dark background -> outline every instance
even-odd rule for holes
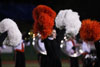
[[[13,5],[11,6],[18,5],[16,6],[20,5],[18,6],[22,5],[26,5],[29,6],[29,5],[34,7],[40,4],[44,4],[50,6],[51,7],[57,12],[62,9],[73,9],[75,11],[79,12],[79,13],[81,17],[81,19],[90,18],[94,19],[98,19],[99,21],[100,14],[99,16],[100,9],[100,5],[99,7],[100,2],[97,0],[0,0],[0,10],[1,10],[1,6],[2,8],[1,4],[3,4],[3,6],[10,8],[10,7],[6,5]],[[30,8],[31,9],[33,7],[25,7],[27,8],[24,7],[23,9],[29,9]],[[29,10],[25,11],[26,12]],[[1,11],[0,13],[1,16]]]
[[[71,9],[78,12],[80,16],[80,18],[81,20],[89,18],[91,19],[95,19],[99,21],[100,16],[99,12],[100,14],[100,4],[99,6],[100,2],[97,0],[0,0],[0,17],[4,17],[2,18],[6,17],[13,18],[11,19],[22,21],[30,21],[30,23],[33,21],[32,16],[32,12],[33,8],[40,4],[44,4],[49,6],[53,9],[54,9],[58,14],[59,10],[63,9],[61,10],[66,9]],[[1,18],[0,18],[1,20],[3,19]]]
[[[80,16],[80,20],[82,21],[84,19],[88,19],[88,18],[93,20],[97,20],[100,21],[100,2],[97,0],[0,0],[0,21],[4,18],[10,18],[14,20],[18,25],[18,26],[22,33],[31,30],[29,29],[33,29],[32,28],[34,21],[32,18],[32,11],[37,5],[42,4],[47,5],[51,7],[53,9],[54,9],[58,14],[59,10],[68,9],[72,9],[74,11],[78,12]],[[31,59],[31,61],[33,57],[33,60],[35,55],[36,57],[36,53],[32,48],[34,47],[30,46],[26,49],[27,58]],[[7,56],[11,57],[11,55],[4,55],[6,58],[6,56],[9,57]]]

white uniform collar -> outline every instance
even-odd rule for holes
[[[51,37],[48,37],[49,40],[53,40],[55,38]]]

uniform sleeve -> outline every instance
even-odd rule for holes
[[[25,47],[25,45],[22,39],[19,44],[17,45],[19,46],[14,47],[14,50],[18,49],[16,50],[22,50],[22,42],[24,47]]]
[[[84,42],[82,44],[82,48],[84,52],[90,52],[90,46]]]
[[[38,41],[38,45],[39,44],[41,50],[44,51],[46,51],[43,41],[42,43],[40,38]]]
[[[72,49],[73,45],[71,41],[67,41],[66,44],[66,51],[71,54],[72,53],[74,53],[74,50]]]

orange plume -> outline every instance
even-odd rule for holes
[[[49,7],[45,5],[41,5],[37,6],[37,7],[33,9],[33,17],[34,21],[35,21],[33,26],[33,30],[35,34],[36,36],[38,32],[39,34],[40,32],[42,39],[43,39],[47,38],[52,32],[54,24],[54,20],[56,16],[56,12]]]
[[[83,40],[88,41],[96,41],[100,39],[100,23],[98,21],[87,19],[88,20],[84,20],[83,19],[82,24],[80,31],[80,36]]]

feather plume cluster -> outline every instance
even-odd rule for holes
[[[56,16],[56,12],[52,9],[49,7],[45,5],[38,5],[37,7],[33,9],[33,17],[34,21],[35,21],[33,26],[33,30],[36,36],[39,32],[41,35],[42,39],[44,39],[48,37],[52,32],[54,24],[54,20]]]
[[[64,29],[63,28],[66,30],[65,35],[70,36],[68,37],[73,36],[77,35],[80,29],[81,25],[81,21],[80,21],[78,13],[71,10],[72,9],[66,10],[68,9],[64,10],[60,10],[55,20],[56,24],[56,27],[60,29]]]
[[[100,22],[99,22],[95,20],[85,19],[87,20],[83,20],[82,22],[82,26],[80,30],[80,36],[83,40],[88,41],[96,41],[100,39]]]
[[[6,31],[7,31],[8,34],[6,38],[3,43],[4,45],[17,46],[21,40],[22,39],[22,35],[19,29],[18,28],[16,23],[12,20],[8,18],[3,19],[0,23],[0,33],[2,33]]]

